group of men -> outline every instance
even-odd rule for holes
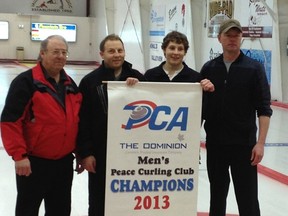
[[[100,54],[103,60],[101,65],[82,79],[78,87],[64,69],[68,52],[68,45],[64,38],[58,35],[53,35],[41,42],[38,62],[36,66],[17,76],[11,83],[1,116],[1,134],[4,147],[15,163],[17,189],[16,216],[37,216],[41,202],[45,200],[45,216],[68,216],[71,212],[71,191],[73,176],[73,161],[76,156],[76,170],[79,174],[84,170],[89,171],[89,216],[104,216],[105,196],[107,131],[107,85],[102,81],[126,81],[127,85],[137,85],[138,81],[167,82],[199,82],[203,90],[203,119],[206,132],[207,167],[210,184],[210,216],[224,216],[226,211],[226,201],[230,180],[229,168],[230,167],[240,216],[260,216],[257,186],[257,166],[261,161],[264,154],[264,145],[272,112],[270,105],[270,90],[263,66],[259,63],[244,55],[240,49],[242,34],[242,29],[238,20],[228,19],[221,24],[218,39],[223,49],[223,54],[205,64],[199,73],[188,67],[183,60],[189,47],[187,37],[180,32],[172,31],[163,38],[162,48],[166,61],[142,74],[126,61],[124,44],[119,36],[112,34],[104,38],[100,44]],[[257,134],[256,115],[259,120],[259,130]]]

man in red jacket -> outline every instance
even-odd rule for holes
[[[1,117],[1,134],[4,146],[8,154],[12,157],[15,162],[17,189],[18,190],[15,216],[37,216],[41,202],[44,200],[45,206],[46,216],[69,216],[71,209],[71,190],[73,175],[73,154],[76,144],[76,136],[78,132],[78,114],[82,100],[82,96],[79,92],[76,84],[66,73],[63,68],[66,63],[68,48],[66,40],[62,37],[57,35],[53,35],[42,41],[39,56],[39,61],[36,66],[17,76],[11,83]]]

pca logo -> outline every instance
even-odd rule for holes
[[[172,110],[170,106],[161,105],[163,106],[157,106],[154,102],[143,100],[139,100],[141,101],[137,101],[127,104],[122,110],[127,110],[131,112],[126,124],[122,124],[122,129],[129,130],[134,129],[146,126],[151,130],[162,130],[171,131],[174,127],[178,128],[182,131],[185,131],[187,129],[188,107],[179,107],[176,111]]]

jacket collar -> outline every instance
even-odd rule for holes
[[[41,82],[46,84],[47,86],[49,82],[47,79],[49,79],[50,76],[47,74],[46,69],[42,66],[41,62],[38,62],[36,66],[32,68],[33,79]],[[71,83],[71,81],[69,77],[66,73],[64,69],[62,69],[60,73],[60,79],[63,79],[64,81],[64,85],[72,84]]]

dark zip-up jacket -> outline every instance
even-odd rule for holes
[[[92,155],[96,158],[96,172],[93,176],[93,179],[89,177],[90,186],[96,190],[96,193],[90,196],[90,202],[95,202],[96,208],[97,215],[104,215],[105,186],[106,170],[107,124],[108,114],[107,116],[108,107],[107,84],[103,84],[102,81],[113,81],[117,79],[114,75],[114,70],[105,67],[104,63],[103,61],[101,66],[84,77],[81,81],[79,87],[83,97],[83,101],[80,113],[80,118],[79,131],[77,141],[77,152],[81,159]],[[143,75],[139,71],[132,69],[132,65],[125,61],[122,66],[122,71],[118,80],[116,81],[125,81],[128,77],[132,77],[136,78],[140,81],[144,81],[145,79]],[[108,117],[113,119],[113,115],[119,115],[116,113],[110,113]],[[118,136],[118,133],[108,132],[113,136]]]
[[[24,72],[17,76],[11,83],[4,107],[1,117],[1,133],[4,147],[8,153],[15,161],[20,160],[27,155],[35,156],[47,159],[59,159],[69,154],[75,150],[76,144],[76,138],[78,131],[79,113],[82,97],[77,86],[71,78],[64,71],[60,72],[66,77],[64,82],[65,90],[65,106],[62,102],[52,84],[47,81],[41,67],[40,62],[35,67]]]
[[[77,151],[80,157],[84,158],[91,155],[95,156],[97,160],[97,166],[98,168],[102,166],[101,161],[105,161],[106,154],[107,136],[107,85],[102,83],[102,81],[112,81],[116,80],[114,74],[114,70],[105,67],[103,61],[101,66],[85,76],[81,81],[79,85],[80,90],[83,96],[83,101],[82,106],[80,112],[80,116],[79,133],[77,143]],[[126,81],[127,77],[132,77],[136,78],[140,81],[145,81],[144,77],[138,70],[132,69],[132,65],[125,61],[122,67],[122,71],[120,77],[117,81]]]
[[[144,75],[147,81],[155,82],[186,82],[191,83],[200,82],[201,78],[200,73],[199,73],[192,69],[187,66],[186,63],[183,62],[184,67],[183,68],[171,81],[170,80],[168,76],[163,69],[163,64],[164,66],[165,62],[163,62],[158,66],[153,68],[146,71]]]
[[[246,56],[241,52],[239,57],[232,63],[228,72],[227,71],[222,55],[204,64],[200,72],[203,78],[209,79],[215,85],[215,92],[204,92],[204,116],[205,122],[204,126],[206,133],[206,145],[247,145],[252,146],[256,144],[256,133],[257,129],[256,122],[256,116],[266,116],[270,117],[272,114],[270,89],[263,65],[258,62],[257,61]]]

